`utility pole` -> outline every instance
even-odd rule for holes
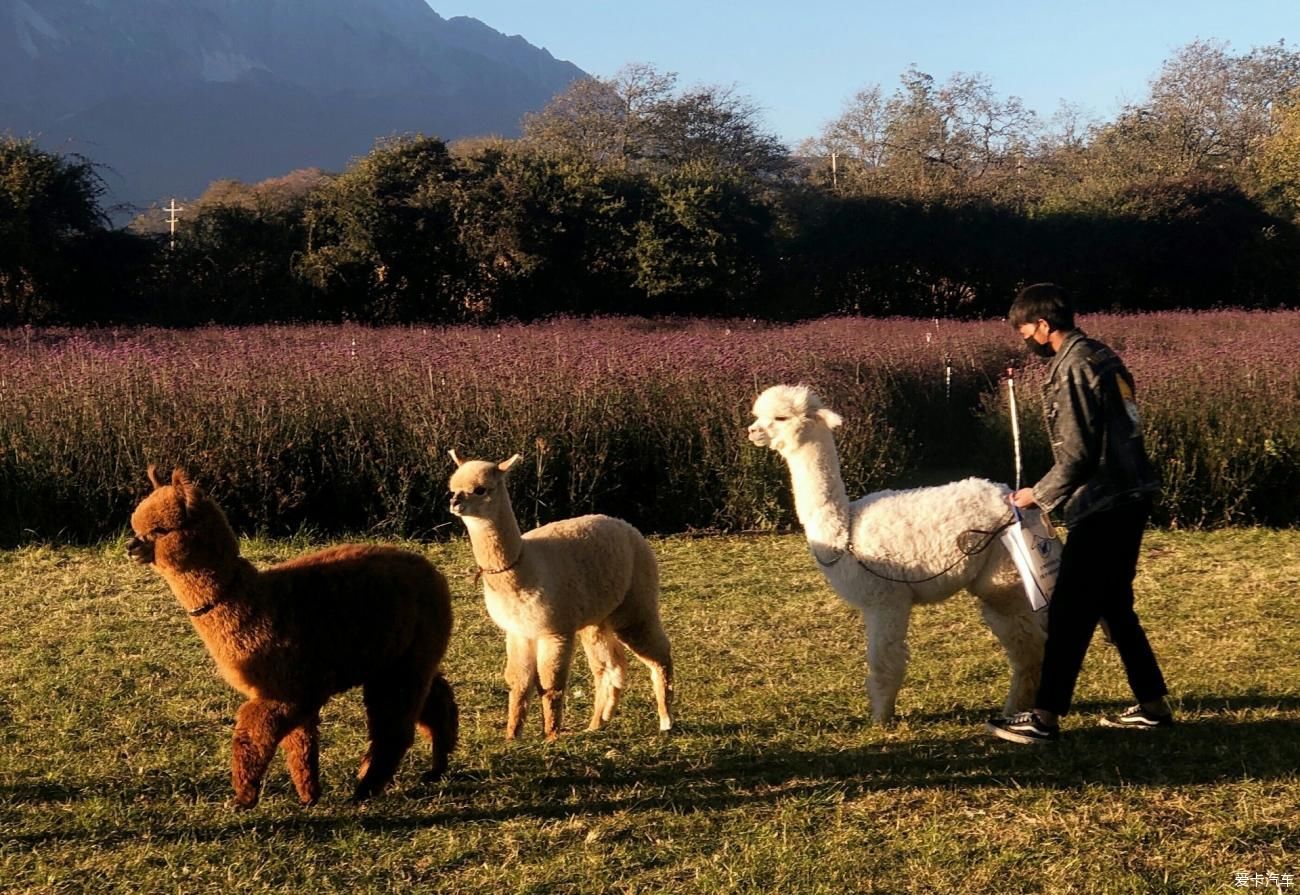
[[[177,213],[184,210],[184,206],[177,206],[174,197],[170,200],[170,205],[162,210],[169,213],[168,220],[170,234],[169,241],[169,249],[174,249],[176,224],[178,219]]]
[[[832,149],[831,156],[832,179],[833,189],[838,190],[837,165],[837,152]]]

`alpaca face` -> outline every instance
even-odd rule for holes
[[[757,446],[769,448],[783,454],[791,452],[806,442],[820,429],[834,429],[841,424],[840,416],[822,406],[819,397],[805,386],[772,386],[759,395],[753,406],[754,421],[747,429],[748,439]]]
[[[134,535],[125,544],[128,557],[141,564],[154,564],[180,571],[201,567],[215,567],[238,553],[237,540],[219,507],[209,499],[179,470],[175,471],[170,484],[164,484],[157,479],[151,466],[150,479],[156,489],[138,505],[130,519]]]
[[[509,471],[522,456],[518,454],[501,463],[493,463],[479,460],[461,461],[453,451],[452,456],[459,466],[448,481],[451,494],[450,511],[457,516],[467,517],[491,517],[498,506],[508,503],[506,479]]]
[[[154,563],[159,545],[165,550],[176,541],[187,523],[183,499],[172,486],[165,486],[157,489],[140,503],[132,514],[130,525],[135,535],[126,542],[127,556],[138,563],[149,564]]]

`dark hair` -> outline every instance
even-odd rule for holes
[[[1065,290],[1052,283],[1038,283],[1026,287],[1019,292],[1014,300],[1008,313],[1009,322],[1016,327],[1042,319],[1047,321],[1051,330],[1067,331],[1074,329],[1074,305]]]

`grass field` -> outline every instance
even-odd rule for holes
[[[226,808],[230,731],[238,697],[220,682],[190,625],[154,572],[127,563],[117,543],[97,548],[28,548],[0,554],[0,892],[667,892],[909,892],[1182,893],[1231,891],[1277,887],[1300,873],[1300,672],[1295,637],[1300,627],[1300,531],[1151,532],[1140,571],[1140,610],[1176,695],[1182,725],[1153,735],[1100,729],[1097,717],[1130,701],[1115,651],[1096,641],[1061,743],[1029,751],[986,736],[981,721],[1002,702],[1008,676],[998,648],[968,596],[916,614],[911,639],[913,664],[900,700],[901,722],[889,731],[868,724],[860,623],[818,577],[800,539],[784,536],[660,540],[665,622],[674,641],[680,730],[658,735],[645,669],[633,668],[624,705],[611,728],[545,745],[535,705],[525,741],[503,742],[503,645],[463,569],[471,563],[465,541],[417,546],[450,574],[459,614],[447,666],[462,710],[462,740],[449,781],[422,788],[416,780],[428,754],[413,750],[391,792],[358,810],[344,800],[363,745],[360,700],[350,693],[326,707],[322,751],[323,801],[313,809],[298,808],[281,761],[273,765],[261,806],[244,814]],[[568,698],[570,726],[581,726],[590,703],[589,678],[580,659]],[[286,557],[308,544],[253,541],[244,550],[258,563]]]

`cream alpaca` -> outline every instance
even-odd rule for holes
[[[661,731],[671,729],[672,664],[670,646],[659,617],[657,561],[645,538],[627,522],[598,514],[558,521],[521,534],[508,496],[507,473],[522,457],[517,454],[504,462],[463,461],[451,450],[457,469],[450,478],[451,511],[464,520],[480,572],[488,614],[506,634],[507,660],[505,679],[510,689],[506,736],[510,740],[521,734],[530,689],[538,688],[542,699],[544,735],[555,739],[560,728],[564,693],[576,637],[581,638],[594,679],[594,707],[589,729],[597,730],[612,717],[623,689],[626,664],[624,644],[649,668],[656,697]]]
[[[976,477],[937,487],[875,492],[850,503],[842,480],[833,432],[842,419],[824,406],[816,394],[804,386],[776,385],[763,392],[753,404],[754,421],[747,430],[751,443],[777,451],[789,466],[797,513],[816,561],[839,596],[861,612],[867,633],[868,689],[874,720],[886,724],[893,718],[909,655],[906,637],[913,605],[941,602],[964,588],[979,598],[984,619],[1005,648],[1013,673],[1004,711],[1008,713],[1030,708],[1038,682],[1045,638],[1040,619],[1031,611],[1011,560],[999,538],[968,533],[997,531],[1009,512],[1006,487]],[[961,549],[985,542],[987,546],[967,557]]]

